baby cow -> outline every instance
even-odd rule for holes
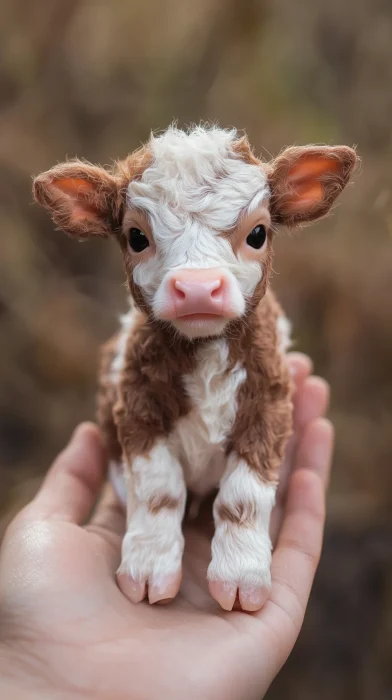
[[[123,319],[121,332],[104,347],[100,380],[99,421],[117,483],[121,476],[127,508],[127,525],[117,583],[134,603],[148,597],[150,603],[172,600],[179,591],[184,540],[181,528],[188,491],[199,499],[218,487],[213,511],[215,523],[211,560],[207,574],[211,594],[225,610],[231,610],[237,597],[243,610],[254,611],[261,607],[269,595],[271,548],[269,525],[284,448],[291,429],[292,402],[285,353],[289,344],[289,325],[269,288],[274,230],[279,223],[293,227],[324,216],[347,183],[356,161],[355,151],[344,146],[290,147],[269,163],[255,158],[245,137],[239,137],[235,130],[197,127],[186,132],[171,127],[109,170],[77,160],[59,164],[34,180],[35,199],[51,211],[55,224],[78,240],[99,235],[114,238],[121,248],[131,297],[130,309]]]

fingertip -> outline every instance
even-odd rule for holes
[[[330,395],[330,390],[329,385],[323,378],[316,376],[312,376],[305,379],[300,390],[294,399],[295,410],[294,415],[295,424],[298,426],[304,426],[313,420],[319,418],[325,414],[328,408]]]
[[[310,358],[306,355],[302,353],[298,352],[291,352],[287,354],[287,359],[290,373],[295,382],[299,383],[305,379],[306,377],[310,375],[313,369],[313,364]]]
[[[92,422],[87,421],[78,425],[75,429],[71,437],[66,449],[71,448],[80,449],[88,451],[93,451],[99,460],[106,463],[106,454],[105,449],[98,426]]]
[[[333,445],[335,430],[332,422],[328,418],[322,417],[317,417],[306,426],[304,433],[304,440],[309,442],[310,448],[314,448],[317,444],[319,448],[317,455],[319,458],[323,456],[328,456],[329,453]]]
[[[313,392],[321,394],[328,400],[329,400],[330,391],[330,387],[328,382],[323,378],[319,376],[312,375],[306,380],[309,387],[311,387]]]
[[[299,538],[303,536],[307,531],[313,530],[314,535],[317,528],[322,529],[325,523],[326,511],[326,491],[317,473],[304,468],[296,471],[292,476],[290,482],[282,532],[282,537],[287,539],[287,527],[285,530],[285,525],[290,526],[291,536],[295,534]]]
[[[87,458],[89,463],[94,465],[99,464],[101,468],[99,471],[102,471],[104,463],[106,464],[104,447],[101,438],[100,432],[96,424],[87,421],[78,425],[75,429],[68,444],[60,456],[73,454],[76,452],[86,458],[81,462],[77,459],[77,465],[86,467],[86,463],[85,459]],[[58,457],[56,464],[60,461]]]
[[[322,417],[313,420],[305,428],[299,448],[297,458],[298,470],[304,469],[312,472],[320,476],[326,488],[329,481],[334,443],[334,427],[330,420]]]
[[[320,480],[315,472],[306,468],[298,468],[293,474],[290,481],[288,507],[294,495],[297,501],[299,493],[301,496],[301,500],[311,502],[315,492],[320,490]]]
[[[318,430],[319,434],[324,436],[325,439],[333,440],[335,431],[334,426],[331,420],[325,417],[320,417],[313,422],[313,430]]]
[[[79,440],[91,439],[100,441],[100,433],[97,425],[91,421],[84,421],[77,426],[74,430],[71,436],[70,441]]]

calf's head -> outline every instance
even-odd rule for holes
[[[58,165],[34,179],[34,195],[38,202],[51,210],[55,223],[67,233],[79,239],[96,235],[115,237],[121,246],[130,289],[137,304],[153,320],[170,324],[188,338],[220,335],[231,320],[246,317],[265,292],[271,268],[273,228],[278,224],[294,226],[317,219],[326,214],[348,181],[356,161],[355,151],[347,147],[308,146],[287,148],[273,161],[263,162],[254,157],[245,137],[239,138],[235,130],[197,127],[187,132],[171,127],[159,136],[152,136],[146,145],[108,170],[80,161],[71,161]]]

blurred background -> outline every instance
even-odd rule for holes
[[[0,270],[0,536],[13,513],[34,493],[45,470],[79,420],[93,418],[98,347],[116,328],[118,315],[127,304],[119,251],[105,241],[79,245],[54,230],[48,215],[32,203],[31,176],[68,157],[77,155],[104,164],[133,150],[155,129],[165,128],[175,117],[181,126],[203,118],[246,130],[257,154],[277,154],[284,145],[314,142],[357,144],[363,165],[331,218],[292,236],[283,233],[278,237],[273,284],[294,325],[297,348],[313,356],[316,371],[332,383],[331,416],[337,428],[337,447],[328,510],[328,524],[324,553],[305,623],[295,651],[268,694],[268,699],[315,700],[384,700],[392,695],[392,195],[392,5],[390,0],[200,0],[118,0],[110,2],[48,0],[0,2],[0,223],[2,234]]]

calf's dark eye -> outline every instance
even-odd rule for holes
[[[265,243],[267,235],[265,227],[262,225],[257,225],[249,234],[246,239],[247,244],[251,247],[255,249],[261,249]]]
[[[149,245],[149,241],[146,235],[138,228],[133,227],[128,230],[128,241],[130,246],[133,251],[137,253],[141,252],[146,249]]]

